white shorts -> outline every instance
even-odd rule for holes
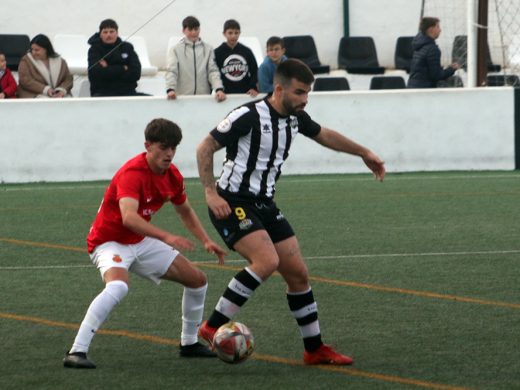
[[[145,237],[142,241],[136,244],[122,244],[113,241],[105,243],[96,247],[90,255],[92,261],[100,271],[102,277],[107,270],[114,267],[123,268],[157,284],[161,282],[161,277],[165,274],[172,263],[179,253],[177,250],[159,240],[149,237]]]

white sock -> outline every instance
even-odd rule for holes
[[[208,285],[207,284],[199,288],[189,288],[185,287],[182,300],[182,322],[181,345],[190,345],[196,343],[198,340],[198,330],[202,320],[204,309],[204,303]]]
[[[127,295],[128,287],[126,283],[122,281],[116,280],[107,283],[104,290],[92,301],[82,322],[72,347],[69,353],[80,352],[88,352],[90,344],[96,332],[107,318],[110,313],[117,304]]]

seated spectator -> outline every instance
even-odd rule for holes
[[[18,69],[19,79],[18,96],[21,98],[56,98],[71,97],[71,90],[73,86],[73,77],[68,68],[66,61],[55,52],[51,42],[47,36],[43,34],[37,34],[31,41],[30,52],[21,58]]]
[[[0,99],[11,98],[16,98],[17,84],[9,68],[7,68],[7,63],[6,58],[4,53],[0,52]]]
[[[228,94],[246,93],[254,97],[258,94],[257,85],[257,80],[258,66],[252,51],[247,46],[243,45],[238,41],[241,32],[239,23],[235,20],[231,19],[224,22],[223,32],[226,42],[222,43],[219,47],[215,49],[215,60],[220,71],[224,87],[224,91]]]
[[[200,23],[196,17],[188,16],[182,21],[183,32],[184,36],[177,45],[173,46],[168,53],[167,58],[166,86],[168,99],[175,99],[179,95],[188,95],[211,94],[212,90],[215,91],[215,97],[218,102],[225,100],[226,96],[224,90],[219,70],[215,62],[214,52],[213,48],[199,37],[200,33]]]
[[[277,66],[282,62],[286,60],[284,43],[282,38],[276,36],[272,36],[267,40],[266,47],[267,56],[265,58],[258,71],[258,77],[259,91],[263,93],[269,93],[273,92],[273,79]]]
[[[100,24],[99,31],[91,36],[88,41],[90,47],[88,53],[88,76],[90,83],[91,96],[95,97],[108,96],[130,96],[147,95],[147,94],[136,92],[137,83],[141,75],[141,64],[137,55],[131,43],[122,41],[118,34],[118,25],[113,19],[105,19]]]

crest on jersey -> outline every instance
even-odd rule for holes
[[[113,259],[112,258],[113,262],[117,263],[121,263],[122,261],[122,259],[119,254],[114,254]]]
[[[232,123],[230,119],[226,118],[220,122],[216,128],[218,132],[224,133],[228,132],[231,128],[232,127]]]
[[[242,230],[248,230],[253,224],[252,220],[247,218],[245,219],[243,219],[239,224],[239,228]]]

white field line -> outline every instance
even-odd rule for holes
[[[73,190],[96,189],[106,189],[109,183],[107,182],[103,184],[82,184],[82,183],[62,185],[36,186],[29,184],[24,184],[23,186],[17,187],[16,184],[11,185],[7,185],[3,188],[0,184],[0,192],[31,191],[39,191],[62,190],[68,190],[75,191]],[[200,183],[193,181],[187,181],[184,185],[188,186],[196,184],[198,185]]]
[[[399,174],[393,175],[391,174],[385,177],[385,181],[398,181],[427,180],[460,180],[465,179],[469,180],[478,179],[520,179],[520,174],[514,173],[506,173],[502,174],[476,175],[465,175],[461,174],[451,175],[430,175],[426,174],[422,175],[406,176],[406,174]],[[369,176],[357,176],[350,174],[346,174],[342,176],[331,178],[309,178],[307,179],[303,176],[291,176],[281,180],[282,183],[303,182],[334,182],[357,181],[374,181],[375,179]]]
[[[385,181],[438,180],[462,180],[485,179],[520,179],[520,174],[509,172],[483,175],[465,174],[443,175],[419,174],[407,177],[406,173],[402,174],[389,174]],[[108,186],[108,182],[103,184],[84,185],[80,183],[71,185],[34,186],[29,184],[25,184],[17,188],[16,184],[10,185],[0,186],[0,192],[27,191],[70,190],[97,189],[103,189]],[[360,176],[349,174],[338,174],[338,176],[330,178],[329,177],[319,178],[320,177],[307,178],[304,176],[288,176],[282,179],[280,183],[299,182],[333,182],[356,181],[372,181],[375,179],[368,176]],[[193,181],[189,180],[184,183],[188,186],[195,185],[199,185],[199,181]]]
[[[408,253],[371,254],[346,255],[316,256],[309,256],[304,258],[308,260],[320,260],[343,259],[368,259],[387,258],[410,257],[428,257],[426,256],[437,257],[464,256],[502,255],[515,254],[520,254],[520,249],[518,250],[479,251],[442,252]],[[84,265],[56,265],[18,266],[0,266],[0,271],[17,270],[51,269],[91,268],[95,266],[88,264]],[[242,259],[231,259],[226,260],[226,264],[243,263],[246,261]],[[193,263],[208,263],[211,261],[193,261]],[[216,260],[214,263],[217,264]]]

